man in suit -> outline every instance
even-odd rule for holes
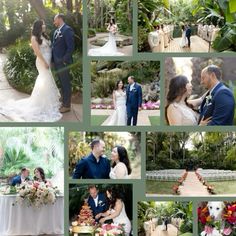
[[[233,125],[235,102],[233,94],[229,88],[228,88],[220,82],[222,76],[219,68],[215,65],[211,65],[204,68],[201,73],[201,83],[208,91],[208,92],[202,102],[200,109],[200,117],[199,121],[204,120],[211,117],[207,125]]]
[[[187,25],[186,28],[186,37],[188,41],[188,47],[190,47],[191,43],[190,36],[191,38],[191,29],[189,25]]]
[[[141,110],[142,102],[142,89],[140,85],[135,82],[135,80],[134,76],[130,76],[129,75],[128,80],[129,85],[127,86],[126,93],[127,97],[126,99],[127,117],[127,125],[130,126],[131,126],[131,121],[134,127],[135,125],[136,127],[137,123],[138,111]]]
[[[71,87],[71,78],[69,70],[69,66],[71,65],[73,61],[72,58],[72,54],[74,50],[74,33],[72,29],[72,28],[65,24],[64,19],[64,15],[62,14],[57,14],[54,18],[54,24],[57,28],[58,29],[54,32],[52,48],[52,61],[54,65],[55,69],[61,85],[62,107],[60,108],[60,112],[62,113],[69,112],[71,107],[71,92],[72,94]]]
[[[30,173],[29,169],[24,167],[24,168],[21,169],[21,171],[20,175],[15,176],[12,180],[11,184],[12,186],[19,185],[24,182],[29,180],[29,173]]]
[[[91,148],[92,152],[86,157],[82,158],[77,164],[74,171],[73,175],[73,179],[77,179],[81,178],[86,179],[109,179],[110,168],[111,169],[109,160],[105,157],[103,156],[105,151],[105,145],[104,141],[97,139],[96,139],[91,142]]]
[[[88,202],[89,206],[90,206],[93,213],[94,219],[95,217],[96,222],[100,222],[99,221],[102,216],[102,213],[106,212],[108,209],[109,208],[106,196],[102,193],[99,193],[99,191],[95,185],[91,185],[88,187],[90,196],[89,195]]]

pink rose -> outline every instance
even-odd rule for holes
[[[232,232],[232,230],[229,226],[228,228],[224,228],[223,233],[225,235],[230,235]]]

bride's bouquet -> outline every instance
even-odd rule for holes
[[[56,199],[60,192],[57,187],[52,187],[51,184],[47,183],[34,181],[35,182],[27,182],[23,183],[19,186],[16,187],[17,196],[16,199],[16,203],[21,203],[26,202],[29,206],[33,206],[38,208],[43,205],[51,204],[55,204]]]
[[[113,224],[103,224],[101,227],[97,228],[95,232],[95,236],[108,236],[106,235],[113,236],[121,236],[125,235],[124,225],[122,224],[117,224],[111,223]]]

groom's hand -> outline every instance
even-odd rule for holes
[[[139,107],[139,111],[143,110],[142,109],[142,107]]]

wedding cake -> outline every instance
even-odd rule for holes
[[[87,202],[88,201],[85,201],[83,206],[82,207],[78,216],[78,217],[77,221],[72,222],[72,231],[76,233],[93,233],[94,231],[95,220],[94,220],[92,211],[90,207]]]

